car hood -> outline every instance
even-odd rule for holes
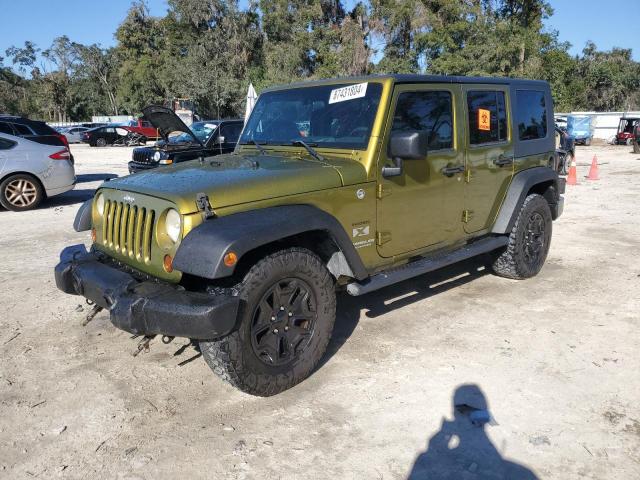
[[[139,193],[169,200],[178,206],[181,213],[186,214],[196,212],[197,208],[195,201],[197,194],[202,192],[208,195],[211,205],[214,209],[246,203],[334,188],[366,181],[366,170],[360,163],[354,160],[341,158],[327,159],[323,162],[296,155],[263,155],[242,153],[222,155],[184,162],[112,180],[103,184],[102,188],[106,188]]]
[[[174,111],[166,107],[155,105],[151,105],[144,108],[143,111],[144,117],[156,128],[163,139],[168,142],[168,135],[172,132],[178,131],[183,132],[191,136],[198,145],[202,146],[201,142],[178,116],[174,112]]]

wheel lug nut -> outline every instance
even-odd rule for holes
[[[271,321],[275,321],[276,319],[275,315],[274,317],[273,315],[271,318]]]
[[[288,312],[288,316],[290,317],[294,314],[292,312]]]
[[[277,328],[273,330],[273,333],[276,334],[279,332]]]
[[[284,311],[285,309],[282,305],[280,308],[281,311]]]
[[[288,331],[289,329],[288,325],[287,327],[286,325],[284,328],[285,331]]]

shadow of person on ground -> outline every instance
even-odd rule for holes
[[[474,384],[460,385],[454,393],[453,404],[453,421],[443,419],[441,429],[429,439],[426,451],[418,456],[409,475],[407,480],[457,480],[461,479],[486,480],[537,480],[537,476],[525,466],[504,459],[488,437],[485,428],[486,424],[492,422],[486,399],[480,388]]]

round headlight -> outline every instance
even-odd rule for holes
[[[165,225],[166,232],[169,238],[175,243],[179,239],[181,231],[181,216],[177,211],[173,209],[169,209],[166,214]]]
[[[97,212],[102,216],[104,212],[104,203],[105,205],[104,197],[102,193],[99,193],[95,198],[94,202],[95,202]]]
[[[156,151],[153,156],[153,158],[155,161],[159,161],[160,160],[162,155],[160,151]]]

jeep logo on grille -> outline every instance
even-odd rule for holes
[[[133,203],[135,200],[135,198],[129,195],[125,195],[123,198],[123,201],[130,203]]]

